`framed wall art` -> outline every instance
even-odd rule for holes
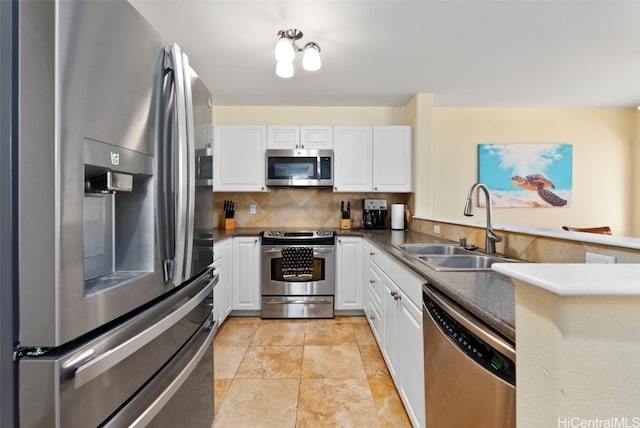
[[[485,184],[490,189],[492,196],[492,206],[497,207],[567,207],[571,205],[572,191],[572,168],[573,148],[571,144],[478,144],[478,167],[479,181]],[[478,198],[479,204],[484,205],[484,198]]]

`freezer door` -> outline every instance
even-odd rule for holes
[[[213,298],[213,287],[218,278],[209,271],[196,280],[177,289],[167,297],[124,322],[110,328],[88,343],[76,344],[39,356],[21,358],[18,364],[20,415],[20,426],[75,427],[97,426],[109,418],[162,370],[169,362],[181,359],[180,355],[193,354],[193,337],[211,328],[209,320],[212,312]]]
[[[161,428],[172,427],[211,428],[214,415],[213,360],[213,339],[217,325],[212,315],[187,345],[159,373],[120,410],[104,423],[104,427],[115,428],[124,426],[133,427],[154,427]]]

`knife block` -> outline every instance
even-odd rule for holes
[[[233,218],[222,218],[221,224],[221,228],[225,230],[231,230],[235,228],[235,219]]]
[[[340,229],[345,230],[350,230],[351,228],[351,219],[341,219],[340,222]]]

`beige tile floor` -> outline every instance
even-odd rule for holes
[[[364,317],[337,317],[332,320],[264,320],[252,317],[231,317],[221,327],[214,340],[215,416],[214,427],[411,427],[410,423],[375,340]]]

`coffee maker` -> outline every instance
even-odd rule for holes
[[[386,229],[387,203],[386,199],[364,199],[363,222],[363,227],[366,229]]]

